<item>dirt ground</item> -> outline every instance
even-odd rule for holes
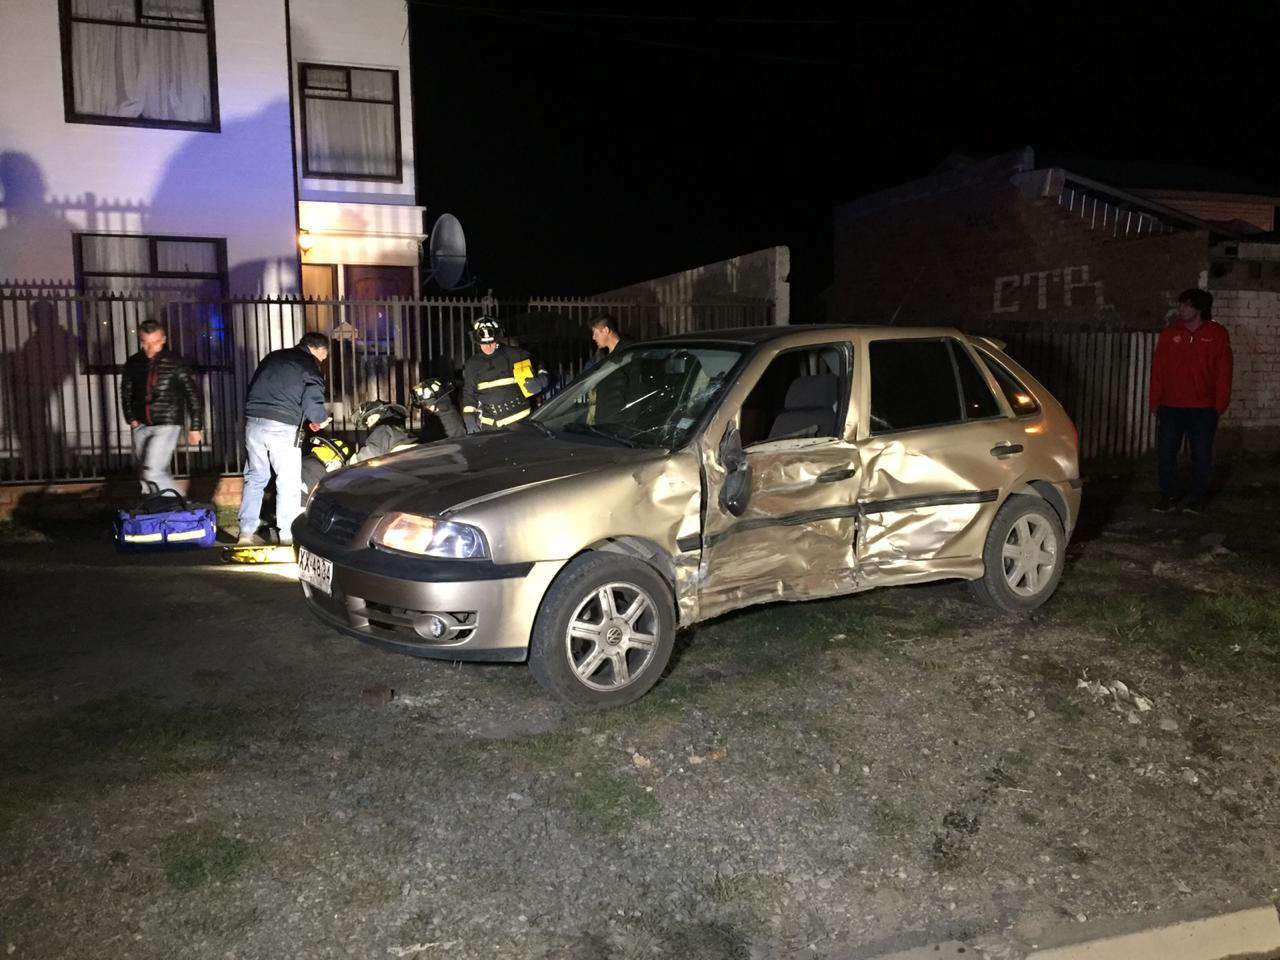
[[[1086,512],[1059,595],[1033,619],[997,617],[971,603],[962,584],[942,584],[742,612],[688,631],[665,681],[637,705],[607,712],[573,712],[548,699],[522,666],[451,665],[386,654],[331,632],[311,618],[287,569],[225,567],[209,554],[121,559],[103,538],[65,527],[45,538],[8,524],[0,550],[5,611],[0,667],[0,951],[15,958],[123,957],[660,958],[835,957],[937,939],[977,940],[993,955],[1033,943],[1047,929],[1169,910],[1222,910],[1280,896],[1280,557],[1276,549],[1280,482],[1274,462],[1235,465],[1210,515],[1153,514],[1151,486],[1099,473],[1086,485]]]

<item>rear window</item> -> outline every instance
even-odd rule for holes
[[[943,340],[908,339],[872,341],[869,346],[871,386],[871,428],[877,434],[958,422],[964,419],[955,373],[948,344]]]
[[[1040,407],[1032,393],[1010,372],[986,353],[978,351],[984,363],[995,379],[999,387],[1004,394],[1015,414],[1019,416],[1039,413]]]

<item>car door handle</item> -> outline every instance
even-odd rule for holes
[[[1011,456],[1023,452],[1024,448],[1022,444],[1004,442],[997,445],[990,449],[990,454],[995,457],[1000,458]]]
[[[834,482],[851,478],[856,474],[856,467],[848,468],[835,468],[829,469],[818,475],[815,482],[822,483]]]

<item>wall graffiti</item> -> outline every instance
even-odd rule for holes
[[[1103,281],[1090,279],[1090,269],[1087,264],[1018,274],[999,276],[994,279],[992,312],[996,314],[1049,309],[1050,305],[1068,308],[1079,306],[1104,307]]]

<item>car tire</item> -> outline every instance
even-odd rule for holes
[[[657,571],[636,559],[594,551],[572,559],[549,587],[536,616],[530,642],[529,667],[537,682],[556,698],[574,705],[604,707],[631,703],[645,694],[657,682],[671,657],[676,627],[673,592]]]
[[[970,582],[970,589],[975,598],[984,604],[1006,612],[1025,613],[1037,609],[1052,596],[1061,578],[1065,562],[1066,537],[1061,520],[1055,510],[1045,501],[1035,497],[1017,495],[1009,498],[998,511],[989,531],[983,553],[985,573],[981,578]]]

